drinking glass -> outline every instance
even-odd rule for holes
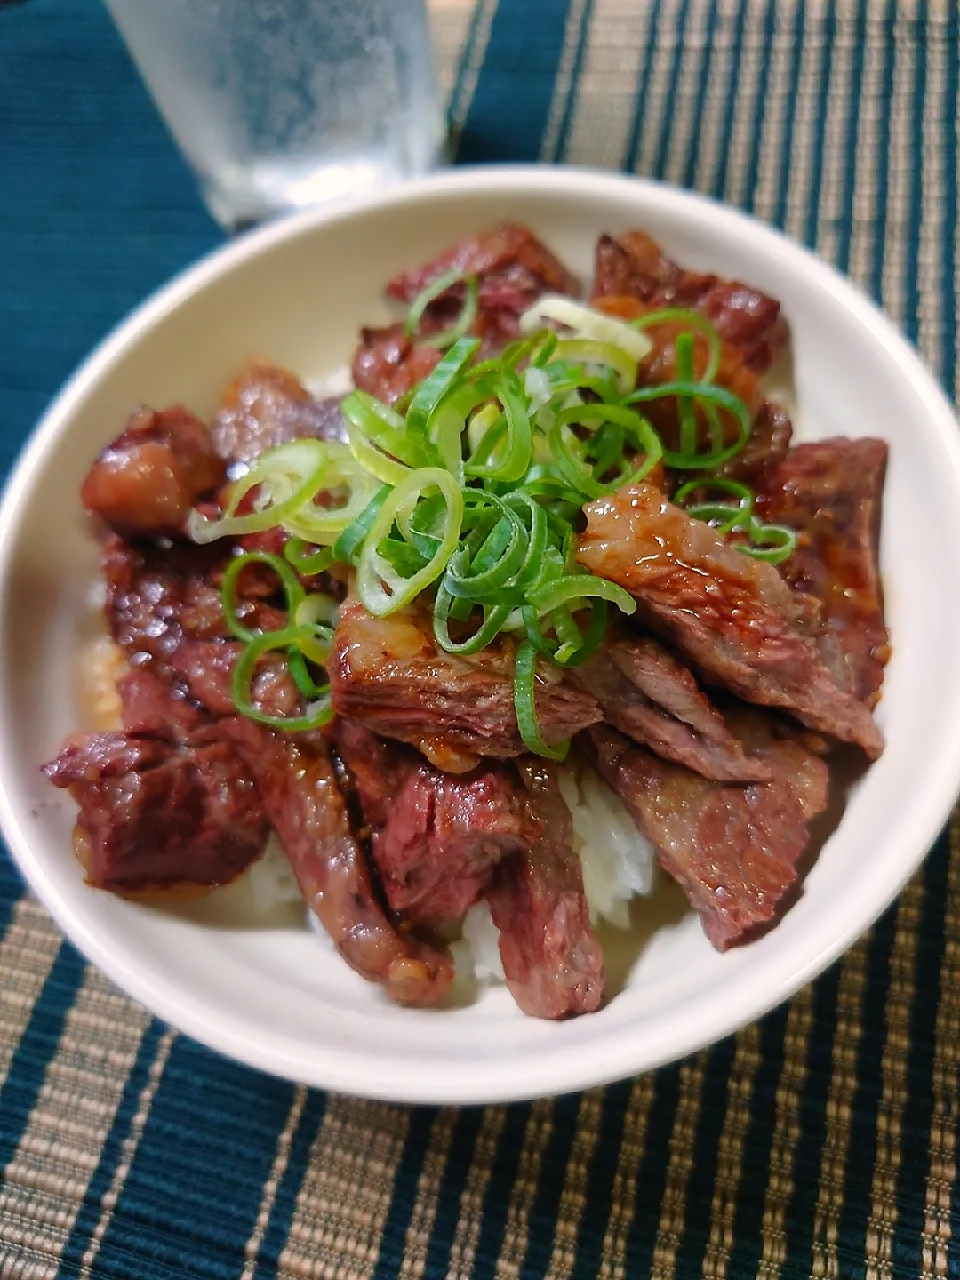
[[[216,219],[230,229],[423,172],[438,160],[442,140],[441,117],[424,0],[106,0],[107,6],[174,137],[199,178],[206,204]]]

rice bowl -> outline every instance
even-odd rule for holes
[[[232,245],[147,306],[93,358],[52,410],[8,489],[2,524],[4,633],[3,738],[4,830],[30,882],[86,954],[161,1016],[245,1062],[319,1086],[408,1101],[493,1101],[582,1087],[660,1064],[714,1039],[778,1002],[821,969],[872,921],[920,861],[953,799],[960,770],[954,647],[957,605],[940,586],[960,563],[960,471],[951,412],[905,346],[868,305],[824,268],[768,231],[694,197],[600,175],[513,170],[443,175],[356,210],[297,219]],[[796,907],[775,932],[744,951],[716,957],[670,896],[651,898],[650,926],[620,997],[586,1022],[546,1027],[516,1019],[503,992],[491,987],[475,1004],[443,1015],[397,1013],[315,955],[311,938],[280,928],[249,929],[195,906],[167,916],[85,890],[69,853],[70,813],[44,794],[32,770],[72,725],[64,672],[70,669],[94,553],[85,541],[75,487],[93,447],[104,441],[132,399],[184,399],[208,409],[218,381],[252,349],[265,349],[312,378],[341,366],[356,322],[376,311],[376,287],[390,271],[428,252],[453,226],[481,225],[506,204],[580,265],[583,247],[602,226],[649,225],[677,255],[755,280],[783,299],[794,330],[801,432],[809,438],[837,433],[866,419],[895,446],[882,558],[896,645],[881,712],[888,750],[853,796],[839,829],[830,837]],[[63,512],[70,537],[56,556],[41,511],[50,503]],[[320,279],[331,302],[311,333],[305,329]],[[922,740],[930,762],[918,782],[913,757]],[[921,537],[912,520],[921,503],[931,528]],[[935,565],[922,552],[932,535],[941,551]],[[209,338],[201,360],[190,361],[201,333]],[[933,627],[923,603],[941,602]],[[910,450],[895,449],[910,421]],[[870,874],[862,874],[862,849],[871,849]],[[364,261],[359,245],[378,245]],[[656,927],[662,905],[670,923]]]

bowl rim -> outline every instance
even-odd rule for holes
[[[675,1061],[734,1032],[783,1002],[825,969],[874,923],[922,862],[946,821],[960,790],[960,722],[948,749],[930,762],[924,807],[917,812],[908,849],[882,880],[871,879],[869,892],[848,925],[797,967],[774,973],[759,992],[748,984],[726,1001],[699,1004],[698,1016],[639,1058],[633,1037],[624,1033],[599,1056],[576,1044],[558,1045],[545,1058],[505,1072],[499,1062],[477,1064],[468,1082],[449,1071],[445,1078],[396,1077],[360,1051],[325,1048],[317,1061],[294,1060],[297,1042],[276,1036],[267,1041],[245,1032],[241,1019],[225,1017],[213,1025],[189,999],[160,983],[77,915],[70,895],[58,892],[18,813],[18,802],[2,785],[4,770],[0,758],[0,827],[23,876],[74,945],[125,991],[172,1026],[232,1058],[282,1078],[348,1094],[402,1103],[492,1104],[603,1085]],[[758,219],[696,193],[637,177],[576,166],[481,166],[436,172],[377,193],[313,208],[255,229],[217,248],[174,276],[115,326],[72,375],[28,438],[5,486],[0,504],[0,617],[6,612],[15,532],[35,475],[82,400],[124,350],[192,295],[272,247],[366,212],[497,190],[507,195],[581,195],[587,183],[604,199],[641,192],[668,212],[673,208],[737,237],[749,232],[836,301],[870,334],[920,398],[945,459],[960,481],[960,439],[955,414],[943,392],[899,330],[854,284],[795,242]]]

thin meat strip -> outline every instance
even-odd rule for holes
[[[370,835],[371,849],[388,905],[408,920],[425,922],[458,921],[483,893],[494,868],[506,854],[524,849],[528,832],[523,788],[507,765],[484,763],[469,774],[448,774],[437,769],[404,744],[383,740],[356,723],[340,720],[335,727],[336,750],[351,776]]]
[[[663,758],[683,764],[707,778],[720,781],[748,781],[769,778],[769,769],[758,759],[747,756],[692,675],[661,643],[653,638],[617,633],[607,639],[597,653],[576,669],[577,677],[597,700],[607,722]]]
[[[793,588],[817,598],[823,605],[823,633],[820,650],[841,686],[871,706],[876,702],[890,650],[882,603],[878,549],[882,499],[889,446],[883,440],[836,438],[794,446],[758,493],[758,509],[766,520],[787,525],[798,532],[797,546],[780,571]]]
[[[763,729],[761,713],[753,713],[761,723],[752,725],[753,747],[773,769],[773,780],[741,786],[711,782],[678,765],[672,764],[635,745],[605,726],[591,728],[581,741],[591,762],[608,785],[621,797],[640,828],[656,847],[661,865],[676,880],[699,915],[708,938],[720,952],[743,941],[778,917],[784,899],[797,881],[797,863],[809,839],[808,822],[827,805],[827,772],[825,763],[794,740],[779,741]]]
[[[589,570],[620,584],[636,598],[648,622],[667,637],[707,680],[723,685],[744,700],[789,711],[809,727],[843,740],[858,743],[872,759],[882,753],[883,739],[866,706],[840,688],[822,660],[815,642],[800,629],[805,607],[772,566],[741,554],[713,529],[670,504],[652,485],[627,486],[616,494],[585,506],[588,524],[578,543],[577,559]]]
[[[398,928],[387,916],[376,896],[364,855],[351,829],[347,808],[339,786],[328,746],[317,737],[305,742],[267,729],[249,720],[237,718],[221,722],[257,781],[267,813],[290,863],[302,895],[348,964],[364,978],[381,983],[389,997],[404,1005],[430,1006],[442,1001],[453,979],[452,962],[448,953]]]
[[[590,923],[579,859],[572,849],[572,823],[550,765],[527,756],[516,763],[527,792],[527,811],[532,835],[525,851],[503,859],[497,866],[487,897],[493,920],[500,934],[499,948],[507,984],[519,1008],[528,1015],[548,1019],[558,1019],[598,1010],[604,997],[604,964],[602,950]]]

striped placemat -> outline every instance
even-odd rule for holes
[[[158,1024],[80,960],[3,860],[0,873],[0,1277],[211,1277],[661,1277],[960,1276],[956,1153],[960,1035],[960,826],[939,841],[926,866],[875,929],[820,981],[758,1024],[683,1063],[602,1091],[504,1108],[411,1110],[307,1092],[229,1063]],[[947,0],[432,0],[441,72],[459,162],[544,159],[620,167],[699,189],[751,210],[819,250],[881,301],[955,397],[957,388],[957,182],[958,8]],[[0,465],[8,465],[51,394],[85,351],[142,295],[219,239],[102,10],[94,0],[8,0],[0,5]]]

